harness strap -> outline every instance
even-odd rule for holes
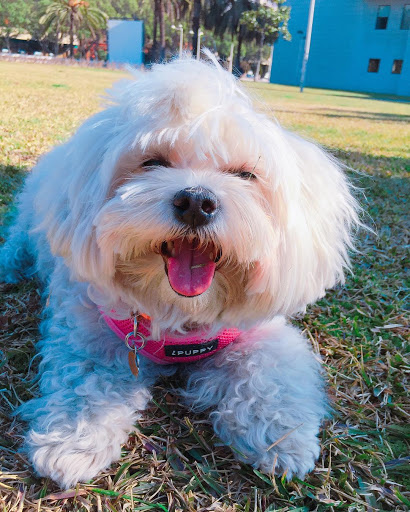
[[[127,343],[130,349],[135,348],[140,353],[159,364],[189,363],[200,360],[214,354],[236,340],[242,332],[235,328],[222,330],[215,337],[210,337],[204,332],[189,333],[188,335],[174,336],[166,334],[164,338],[160,340],[153,340],[151,337],[151,323],[150,318],[145,315],[138,315],[138,330],[136,336],[129,334],[134,332],[134,318],[130,318],[123,320],[118,320],[110,317],[101,311],[102,316],[107,324],[116,335],[123,340],[127,339]],[[144,344],[142,347],[142,339],[144,339]]]

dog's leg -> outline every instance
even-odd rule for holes
[[[121,444],[127,440],[128,435],[134,428],[134,424],[150,398],[149,386],[153,384],[160,370],[150,362],[142,362],[138,379],[133,376],[127,363],[128,348],[108,328],[93,304],[87,298],[85,284],[70,284],[65,271],[60,267],[52,277],[51,288],[49,319],[45,321],[44,329],[45,339],[39,343],[42,358],[40,388],[41,396],[30,401],[22,406],[19,412],[31,425],[26,437],[25,447],[38,475],[50,477],[66,489],[77,482],[89,480],[121,456]],[[160,373],[173,371],[169,368],[163,368]]]
[[[283,319],[277,319],[268,326],[243,335],[241,341],[225,348],[214,357],[196,366],[189,376],[187,390],[182,392],[195,411],[211,408],[211,417],[216,433],[224,443],[231,445],[240,459],[267,472],[275,470],[282,472],[287,471],[288,478],[294,475],[302,477],[313,468],[320,451],[319,442],[317,437],[320,424],[327,411],[327,402],[323,387],[320,364],[310,350],[307,342],[295,329],[285,325]]]

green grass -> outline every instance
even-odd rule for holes
[[[296,88],[257,83],[246,83],[252,95],[258,95],[266,104],[258,103],[258,108],[276,115],[284,125],[318,141],[359,173],[349,172],[351,178],[364,191],[358,195],[367,214],[366,219],[376,233],[362,232],[357,241],[359,252],[353,258],[353,273],[348,276],[346,286],[333,291],[309,309],[304,317],[296,320],[324,361],[334,413],[321,432],[322,453],[315,469],[303,482],[297,479],[287,483],[279,477],[263,474],[235,461],[230,450],[218,443],[205,416],[194,415],[180,404],[172,391],[173,381],[159,383],[155,390],[155,400],[124,448],[123,458],[89,484],[82,484],[63,494],[50,480],[36,478],[23,455],[18,453],[24,426],[9,415],[21,401],[29,399],[37,389],[31,379],[35,373],[36,362],[29,366],[38,332],[40,310],[38,284],[34,282],[2,286],[0,329],[0,392],[3,399],[0,409],[0,502],[4,511],[168,510],[263,511],[360,511],[387,510],[404,511],[410,508],[410,474],[409,451],[410,438],[408,313],[409,221],[407,201],[410,193],[409,176],[410,104],[395,98],[337,91],[306,89],[302,96]],[[66,138],[86,117],[99,108],[98,96],[123,74],[112,71],[0,62],[0,207],[3,214],[9,211],[13,195],[37,158],[54,144]]]
[[[410,97],[406,102],[384,95],[372,95],[360,93],[314,89],[306,89],[302,95],[297,88],[284,86],[249,82],[248,86],[252,92],[265,102],[264,109],[269,108],[283,124],[305,136],[314,139],[325,146],[348,155],[355,154],[385,158],[409,158],[410,122]],[[407,160],[407,171],[410,171],[409,165]],[[377,166],[372,170],[378,172]]]

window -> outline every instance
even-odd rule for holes
[[[401,74],[403,62],[403,60],[399,59],[397,59],[393,61],[392,72],[394,74]]]
[[[385,29],[387,28],[389,13],[390,15],[390,5],[379,5],[378,10],[375,29]]]
[[[380,59],[369,59],[368,70],[368,72],[372,73],[376,73],[379,71]]]
[[[404,30],[409,30],[410,28],[410,4],[406,4],[403,8],[403,12],[402,17],[401,24],[400,28]]]

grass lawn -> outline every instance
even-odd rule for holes
[[[363,232],[359,235],[353,270],[344,287],[328,293],[327,297],[309,308],[305,316],[295,320],[324,360],[334,413],[321,432],[322,453],[315,470],[303,481],[296,479],[288,483],[279,477],[263,474],[235,461],[231,451],[218,443],[205,416],[194,415],[178,403],[178,397],[167,389],[173,382],[159,383],[155,391],[155,400],[124,447],[122,460],[88,484],[80,484],[73,491],[61,492],[50,480],[35,478],[23,455],[18,452],[25,426],[9,416],[18,405],[37,392],[33,379],[37,362],[30,364],[38,334],[40,308],[38,286],[35,281],[14,285],[1,285],[0,360],[0,502],[4,511],[123,511],[127,510],[252,511],[367,511],[386,510],[404,511],[410,509],[410,431],[408,318],[404,308],[409,296],[408,257],[410,227],[408,210],[410,159],[410,103],[400,99],[339,91],[306,89],[302,96],[296,88],[258,83],[246,83],[253,97],[259,98],[258,108],[274,113],[284,125],[318,141],[358,173],[349,170],[350,177],[363,191],[358,194],[368,216],[365,220],[377,234]],[[0,62],[0,206],[2,215],[9,211],[13,195],[37,158],[54,144],[64,139],[90,114],[99,108],[99,95],[114,82],[126,75],[114,71]]]

